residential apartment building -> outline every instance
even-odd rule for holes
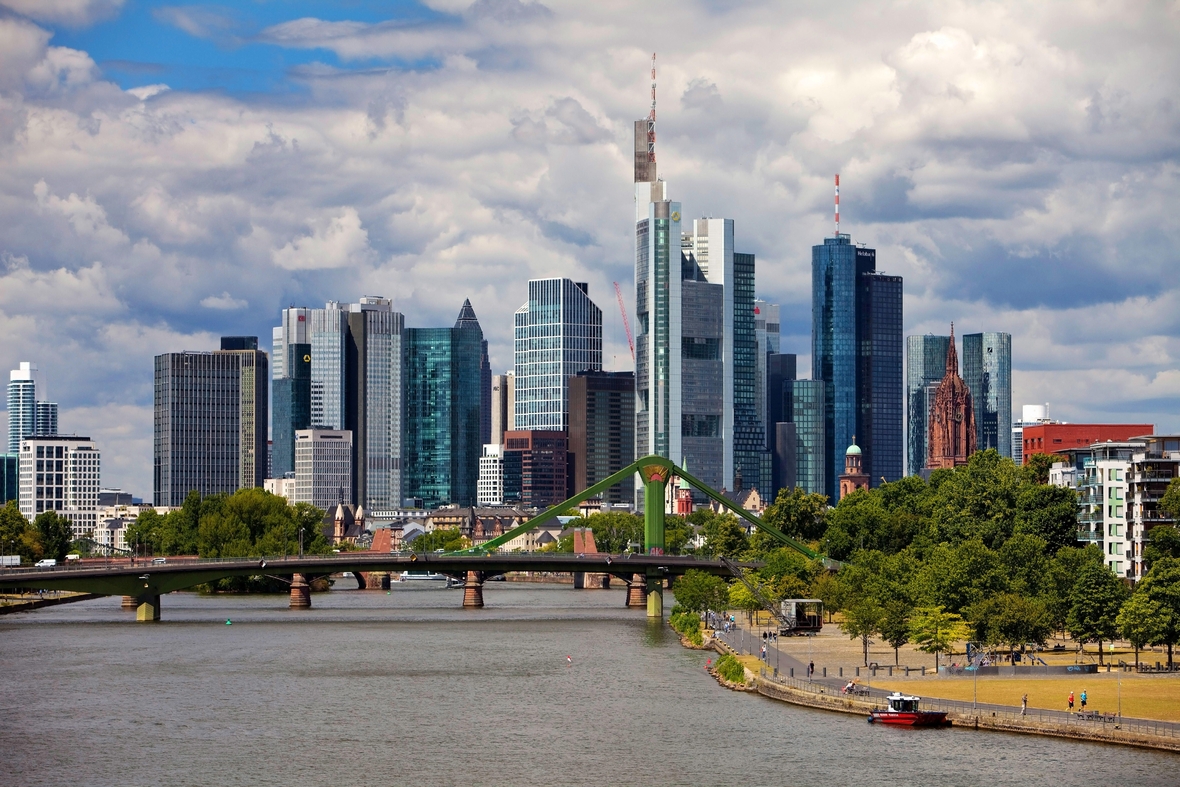
[[[1022,464],[1027,464],[1029,457],[1035,454],[1063,454],[1071,450],[1086,449],[1096,443],[1110,441],[1125,441],[1134,437],[1151,434],[1154,430],[1153,424],[1077,424],[1048,422],[1022,426],[1022,448],[1021,452]]]
[[[98,497],[101,484],[101,454],[96,444],[88,437],[56,435],[28,437],[22,441],[19,456],[19,507],[22,514],[31,522],[43,511],[54,511],[70,520],[74,539],[92,534],[97,524]]]

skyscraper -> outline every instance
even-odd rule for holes
[[[8,422],[8,453],[14,455],[19,453],[21,439],[35,433],[36,421],[36,394],[34,376],[36,369],[30,362],[20,362],[18,369],[11,370],[7,393]]]
[[[282,310],[281,325],[273,329],[272,356],[272,400],[271,417],[272,460],[270,475],[281,478],[295,471],[295,432],[311,427],[311,377],[310,308],[293,307]]]
[[[978,450],[996,449],[1001,456],[1011,458],[1013,453],[1011,439],[1012,408],[1011,393],[1011,335],[1003,332],[985,332],[963,335],[963,378],[971,392],[974,406]]]
[[[768,371],[769,355],[780,353],[780,308],[778,304],[772,304],[757,298],[754,302],[754,322],[756,343],[755,388],[755,408],[761,428],[765,433],[764,446],[768,451],[773,447],[774,441],[771,432],[774,422],[769,419],[769,386]],[[760,487],[759,491],[765,494],[770,493]]]
[[[58,435],[58,403],[47,401],[37,401],[35,407],[35,425],[34,434],[42,436]]]
[[[267,354],[253,349],[224,349],[216,351],[168,353],[155,357],[153,501],[156,506],[179,506],[193,489],[202,495],[233,492],[240,488],[261,487],[265,479],[267,446],[268,384]],[[237,341],[225,341],[222,346],[243,346]]]
[[[510,371],[502,375],[494,375],[492,379],[491,398],[491,431],[488,443],[502,445],[504,432],[514,428],[515,401],[515,380],[514,373]]]
[[[92,534],[97,524],[98,495],[101,483],[101,454],[96,444],[87,437],[55,436],[29,436],[23,441],[19,458],[19,506],[22,514],[31,522],[42,511],[55,511],[70,520],[73,538],[79,538]]]
[[[602,369],[602,311],[588,298],[588,284],[561,278],[532,280],[528,281],[528,301],[517,310],[514,316],[514,356],[515,430],[561,430],[567,428],[569,420],[569,378],[581,371]]]
[[[765,498],[773,501],[781,489],[800,488],[809,493],[828,494],[824,473],[824,392],[825,384],[821,381],[796,379],[797,355],[770,353],[767,362],[768,399],[767,420],[770,426],[768,433],[768,448],[772,458],[772,474]]]
[[[544,509],[561,502],[568,497],[567,460],[568,442],[567,433],[563,430],[517,430],[506,432],[503,450],[505,474],[504,479],[504,499],[519,500],[522,505]],[[519,490],[509,488],[508,471],[509,466],[519,468]]]
[[[907,439],[906,448],[907,474],[912,475],[927,467],[927,455],[928,443],[927,426],[934,389],[944,376],[950,338],[931,334],[907,336],[906,381],[907,425]]]
[[[403,500],[402,446],[403,424],[403,315],[392,310],[391,300],[378,296],[364,296],[351,305],[329,300],[324,309],[309,309],[310,366],[309,371],[310,427],[334,430],[346,430],[352,433],[352,501],[372,510],[397,508]],[[296,382],[301,392],[304,383]]]
[[[405,361],[405,408],[403,454],[405,498],[421,498],[426,508],[448,503],[469,506],[475,503],[481,450],[480,371],[483,334],[469,300],[464,303],[454,328],[407,328],[404,333]]]
[[[853,245],[848,234],[838,233],[813,248],[812,378],[826,382],[825,477],[830,499],[836,499],[838,475],[844,464],[846,449],[855,439],[862,452],[862,468],[876,486],[882,479],[897,480],[902,476],[904,460],[903,423],[903,403],[902,278],[876,272],[876,250]]]
[[[631,372],[582,371],[569,379],[570,411],[569,450],[573,457],[573,493],[580,492],[621,470],[635,460],[635,375]],[[620,483],[602,494],[603,501],[610,504],[633,502],[634,498],[630,483]]]
[[[294,492],[290,503],[304,502],[325,510],[338,503],[348,503],[353,500],[352,489],[352,433],[346,430],[305,429],[296,431],[295,448]]]

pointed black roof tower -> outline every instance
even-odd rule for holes
[[[480,327],[477,317],[472,307],[469,299],[465,299],[464,303],[461,309],[454,328]]]

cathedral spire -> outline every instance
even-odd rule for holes
[[[950,339],[946,361],[946,368],[945,375],[949,377],[952,373],[957,377],[959,369],[957,355],[954,332],[954,325],[952,320],[951,324]]]

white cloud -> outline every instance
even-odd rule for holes
[[[274,264],[289,270],[308,270],[328,268],[361,267],[372,261],[375,255],[369,245],[367,232],[362,226],[356,208],[349,206],[342,209],[337,215],[321,217],[310,223],[312,232],[295,239],[273,253]]]
[[[200,305],[206,308],[217,310],[234,310],[246,308],[249,304],[245,300],[233,298],[227,290],[221,294],[208,296],[200,301]]]
[[[124,0],[2,0],[1,5],[39,22],[60,23],[72,26],[82,26],[113,16],[122,6]]]
[[[450,325],[464,297],[472,297],[498,370],[510,366],[512,312],[524,301],[527,278],[564,274],[585,282],[602,310],[614,368],[630,364],[611,282],[632,289],[632,122],[648,113],[650,47],[658,51],[658,167],[687,216],[734,216],[739,250],[757,253],[759,295],[782,303],[786,352],[809,352],[810,246],[831,231],[832,173],[842,172],[843,230],[877,248],[880,267],[906,277],[906,331],[1007,330],[1014,334],[1015,402],[1050,400],[1063,418],[1145,418],[1174,429],[1180,352],[1180,221],[1171,209],[1180,196],[1180,103],[1174,95],[1180,55],[1173,10],[1156,3],[833,4],[786,9],[777,4],[546,3],[431,1],[439,16],[425,22],[298,19],[271,26],[259,38],[277,46],[334,52],[340,62],[297,69],[300,90],[277,98],[146,86],[124,90],[104,80],[90,53],[51,45],[50,33],[15,15],[0,18],[0,364],[35,359],[70,410],[127,419],[135,435],[113,441],[106,455],[139,450],[128,465],[150,461],[151,356],[162,351],[214,348],[218,333],[266,335],[279,307],[380,293],[392,298],[412,325]],[[242,34],[223,18],[190,9],[170,22],[217,40]],[[80,21],[117,3],[40,5]],[[34,3],[7,3],[32,19]],[[150,477],[126,484],[144,492]]]

